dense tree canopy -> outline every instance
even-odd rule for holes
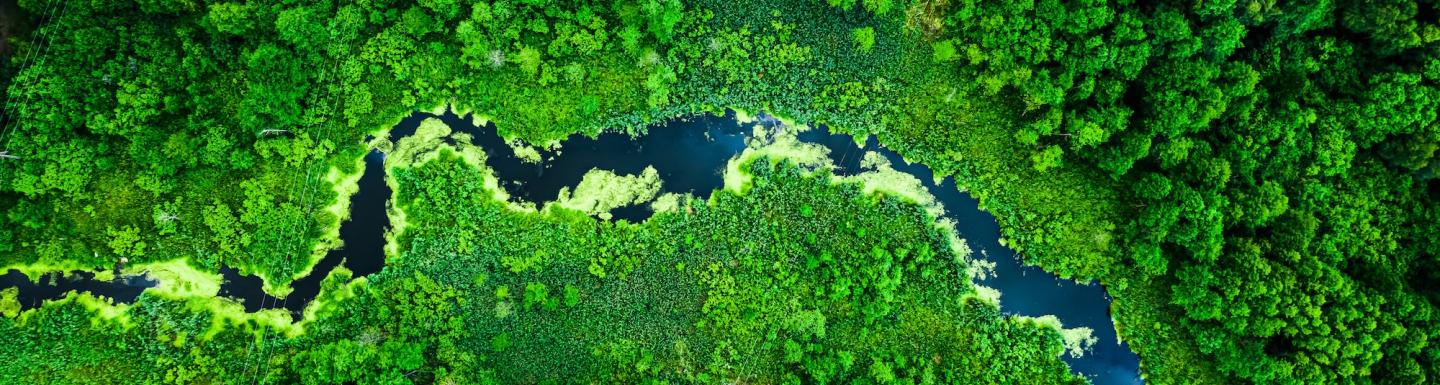
[[[232,265],[278,289],[306,270],[334,239],[341,212],[325,208],[343,199],[366,146],[361,141],[414,110],[449,105],[494,121],[504,136],[541,145],[575,133],[638,132],[657,120],[728,108],[772,113],[854,134],[875,134],[884,145],[955,178],[1000,219],[1006,238],[1028,261],[1067,277],[1100,279],[1111,290],[1122,335],[1145,361],[1147,380],[1157,383],[1428,383],[1440,380],[1440,186],[1435,155],[1440,139],[1440,4],[1433,0],[1140,2],[1136,1],[650,0],[87,1],[20,0],[27,26],[6,41],[0,137],[0,267],[99,267],[180,259],[205,272]],[[446,378],[447,373],[512,380],[533,362],[488,366],[502,351],[536,349],[538,332],[432,326],[420,330],[369,329],[372,340],[346,333],[411,310],[431,319],[471,320],[477,311],[526,315],[586,309],[588,288],[574,279],[596,270],[609,279],[655,260],[627,250],[593,256],[572,276],[475,276],[427,265],[382,274],[354,300],[371,304],[337,310],[330,325],[279,343],[277,382],[332,383],[356,380],[386,383]],[[834,329],[822,337],[804,309],[725,291],[737,304],[707,304],[726,311],[696,312],[774,353],[766,373],[804,373],[811,382],[862,370],[876,381],[951,369],[898,350],[846,357]],[[141,359],[134,349],[103,358],[153,363],[169,382],[196,383],[240,372],[229,359],[250,335],[232,325],[200,349]],[[163,321],[125,330],[97,326],[71,338],[115,339],[136,350],[160,336],[181,347],[212,316],[147,296],[128,311],[132,318]],[[596,374],[609,361],[606,378],[631,382],[680,369],[650,341],[616,341],[581,351]],[[51,343],[88,316],[79,300],[1,324],[11,344]],[[946,304],[961,317],[962,342],[925,349],[979,349],[1002,335],[1044,346],[1044,337],[967,305]],[[521,216],[505,226],[602,226],[595,250],[664,243],[632,238],[680,225],[662,220],[641,230],[568,220],[555,224]],[[475,233],[444,233],[444,237],[405,240],[406,253],[475,252],[489,246]],[[21,382],[84,381],[135,373],[97,370],[102,356],[78,354],[69,371]],[[710,241],[742,248],[745,237],[772,237],[742,224],[756,214],[736,204],[713,214],[736,238]],[[405,197],[438,178],[461,174],[458,164],[440,162],[396,174]],[[1023,361],[986,372],[982,378],[1014,383],[1007,370],[1063,381],[1053,362],[1022,353]],[[471,228],[485,226],[477,215],[501,215],[478,199],[429,219]],[[726,282],[768,279],[689,263],[705,290],[724,291]],[[755,339],[751,314],[798,314],[780,337]],[[893,242],[858,258],[917,259],[919,251]],[[931,311],[902,308],[851,308],[860,314]],[[836,265],[836,282],[871,265]],[[798,182],[797,193],[840,194]],[[569,260],[559,252],[520,260]],[[54,344],[46,349],[97,349],[90,345]],[[332,352],[365,350],[344,363]],[[464,336],[479,346],[446,347]],[[917,321],[916,328],[955,327]]]
[[[1027,122],[1014,136],[1019,143],[1036,146],[1036,168],[1046,169],[1067,158],[1097,167],[1133,187],[1135,219],[1120,230],[1132,263],[1145,275],[1173,277],[1172,302],[1185,310],[1184,327],[1192,330],[1202,351],[1215,355],[1219,369],[1258,383],[1333,383],[1364,376],[1388,383],[1415,383],[1440,376],[1433,348],[1422,342],[1437,336],[1432,280],[1438,251],[1431,239],[1438,232],[1433,182],[1440,81],[1433,69],[1440,65],[1440,30],[1432,3],[1398,2],[1383,5],[1337,2],[1278,4],[1215,2],[1196,7],[1097,2],[963,3],[949,20],[965,71],[979,77],[986,93],[1012,89],[1022,98]]]

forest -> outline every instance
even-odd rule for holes
[[[7,0],[0,3],[0,101],[0,269],[35,273],[170,264],[206,277],[227,266],[259,278],[277,296],[339,243],[337,233],[364,154],[379,145],[394,155],[387,161],[394,227],[385,271],[360,278],[334,270],[304,318],[293,323],[181,289],[148,291],[131,305],[80,294],[23,311],[10,288],[0,295],[0,351],[10,352],[0,383],[166,383],[445,384],[479,383],[1086,383],[1062,362],[1063,331],[1003,312],[971,283],[966,265],[923,207],[890,194],[867,194],[854,181],[808,170],[778,155],[740,166],[751,182],[637,223],[594,218],[604,201],[575,199],[539,213],[510,203],[484,165],[484,149],[438,143],[374,141],[411,112],[443,108],[476,114],[510,140],[544,147],[574,134],[643,133],[655,122],[727,110],[760,112],[853,135],[875,135],[882,145],[954,179],[998,219],[1007,246],[1049,273],[1106,286],[1120,337],[1140,356],[1145,382],[1160,384],[1420,384],[1440,382],[1440,93],[1440,3],[1434,0],[1334,1],[928,0],[317,0]]]

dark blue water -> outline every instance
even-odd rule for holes
[[[844,134],[830,134],[821,130],[813,130],[798,135],[802,141],[827,144],[831,151],[830,157],[839,167],[838,174],[853,174],[859,171],[859,161],[866,152],[875,152],[884,156],[895,170],[915,176],[945,208],[945,216],[952,219],[960,236],[972,249],[971,259],[995,261],[994,273],[976,283],[1001,291],[1001,309],[1008,314],[1030,316],[1055,315],[1067,328],[1090,327],[1098,341],[1080,358],[1063,357],[1073,371],[1086,375],[1095,384],[1141,384],[1138,356],[1119,340],[1109,310],[1111,300],[1103,287],[1093,282],[1082,284],[1053,275],[1035,266],[1025,265],[1014,250],[1000,244],[1000,229],[996,219],[991,213],[979,210],[979,202],[968,194],[961,192],[952,177],[945,177],[938,185],[934,181],[934,173],[928,166],[907,163],[900,155],[880,146],[874,136],[869,136],[863,149],[856,146],[852,136]]]
[[[365,169],[358,183],[359,190],[351,197],[350,218],[341,224],[339,231],[342,246],[331,251],[314,266],[308,275],[292,282],[291,291],[284,299],[271,296],[263,290],[263,280],[254,276],[241,275],[237,270],[223,265],[221,271],[224,281],[218,295],[240,299],[248,313],[266,309],[287,309],[296,320],[302,315],[305,307],[319,294],[321,282],[341,263],[353,273],[352,277],[361,277],[380,271],[384,266],[385,233],[390,227],[389,218],[385,209],[392,192],[385,182],[384,153],[372,150],[364,156]]]
[[[384,154],[373,150],[364,157],[365,169],[358,183],[359,190],[351,198],[351,214],[349,219],[341,224],[339,235],[344,245],[331,251],[316,264],[308,275],[292,282],[291,291],[287,296],[279,298],[270,295],[263,290],[264,282],[259,277],[241,274],[237,269],[222,265],[220,270],[223,280],[218,295],[239,300],[248,313],[268,309],[287,309],[296,320],[303,314],[304,309],[319,293],[321,283],[335,267],[343,263],[357,278],[380,271],[384,266],[385,233],[391,225],[385,209],[392,192],[385,182]],[[59,299],[73,291],[81,291],[111,298],[120,303],[131,303],[147,288],[155,286],[156,282],[144,276],[124,276],[112,281],[96,281],[93,273],[76,271],[69,278],[54,280],[48,275],[43,278],[40,285],[31,284],[24,274],[13,270],[0,278],[0,289],[19,286],[22,309],[36,308],[46,301]]]
[[[412,133],[425,118],[439,118],[454,130],[471,134],[473,143],[486,150],[488,163],[512,197],[538,204],[556,199],[560,188],[576,186],[586,172],[595,167],[621,174],[639,174],[646,166],[654,166],[662,177],[662,191],[690,193],[702,197],[723,186],[722,172],[727,161],[742,151],[750,126],[738,124],[732,111],[723,116],[704,115],[651,126],[646,134],[636,137],[615,133],[602,134],[594,138],[574,134],[565,140],[557,152],[540,150],[543,161],[537,164],[521,161],[492,126],[475,127],[469,118],[447,113],[439,116],[417,113],[401,122],[391,134],[394,139]],[[862,171],[860,165],[866,151],[882,154],[895,170],[914,175],[941,203],[974,254],[970,258],[995,261],[994,273],[978,283],[1000,290],[1002,311],[1008,314],[1030,316],[1054,315],[1068,328],[1089,327],[1098,341],[1080,358],[1064,357],[1071,369],[1102,385],[1144,383],[1139,376],[1139,357],[1118,339],[1109,311],[1110,299],[1104,288],[1094,282],[1082,284],[1050,274],[1037,267],[1025,265],[1014,250],[1000,244],[1001,233],[994,215],[980,210],[978,201],[959,190],[953,178],[947,177],[937,184],[932,170],[924,165],[907,163],[899,154],[879,146],[876,137],[867,137],[863,147],[857,146],[854,136],[831,133],[824,126],[798,134],[800,141],[825,145],[839,175],[853,175]],[[630,207],[613,210],[614,218],[638,222],[649,217],[648,207]],[[772,129],[781,123],[762,114],[757,123]]]
[[[31,282],[25,274],[13,269],[0,276],[0,290],[17,287],[19,292],[17,298],[23,309],[38,307],[46,301],[59,299],[71,292],[84,292],[111,298],[118,303],[132,303],[147,288],[154,287],[158,282],[143,276],[118,276],[111,280],[95,280],[96,272],[79,270],[73,271],[63,275],[59,272],[42,275],[38,282]]]
[[[423,113],[417,113],[401,121],[391,132],[391,139],[395,141],[414,133],[422,121],[429,118],[439,118],[453,130],[471,135],[473,144],[483,149],[487,155],[486,165],[491,167],[507,192],[514,198],[541,206],[545,203],[556,200],[562,187],[576,187],[590,169],[608,170],[623,175],[639,174],[647,167],[654,167],[662,180],[662,193],[686,193],[705,198],[713,191],[723,187],[723,170],[727,161],[745,148],[746,129],[737,123],[733,115],[720,116],[704,115],[678,119],[650,126],[647,134],[635,137],[619,133],[604,133],[592,138],[577,134],[569,136],[558,151],[539,149],[541,162],[528,162],[516,156],[515,152],[497,132],[493,124],[482,127],[474,126],[469,118],[449,113],[437,116]],[[635,222],[645,220],[651,214],[648,204],[618,208],[612,212],[613,218]]]
[[[738,124],[732,111],[723,116],[706,115],[680,119],[649,127],[647,134],[636,137],[611,132],[593,138],[575,134],[564,141],[559,151],[540,150],[541,162],[522,161],[491,125],[477,127],[466,117],[448,113],[439,116],[418,112],[400,122],[389,134],[392,141],[413,134],[424,118],[439,118],[453,129],[472,135],[472,143],[486,150],[487,162],[513,199],[540,204],[557,199],[560,188],[577,186],[585,173],[596,168],[623,174],[637,174],[650,165],[662,176],[662,192],[686,193],[704,197],[723,187],[723,169],[727,161],[742,151],[749,126]],[[1099,284],[1078,284],[1024,264],[1013,250],[1000,244],[1000,229],[993,215],[979,210],[977,201],[958,189],[953,179],[947,177],[937,184],[929,167],[905,162],[898,154],[879,146],[874,136],[867,138],[863,147],[856,146],[853,136],[830,133],[823,127],[800,134],[800,141],[825,145],[841,176],[861,173],[860,162],[866,152],[876,152],[888,159],[895,170],[914,175],[942,203],[960,235],[971,246],[973,259],[986,259],[995,262],[995,274],[978,282],[1001,291],[1002,310],[1008,314],[1032,316],[1054,315],[1067,327],[1090,327],[1098,341],[1082,358],[1063,357],[1073,370],[1102,385],[1141,383],[1138,357],[1118,340],[1109,312],[1110,298]],[[383,153],[372,152],[365,157],[366,169],[359,182],[359,192],[351,198],[351,218],[339,229],[344,246],[328,253],[307,276],[294,282],[288,301],[264,294],[259,278],[241,276],[233,269],[221,268],[226,280],[220,295],[243,299],[248,311],[284,307],[297,316],[319,291],[319,282],[341,261],[358,277],[379,271],[384,265],[384,233],[389,226],[386,207],[391,191],[384,182]],[[144,287],[112,286],[89,287],[90,291],[126,302],[134,299]],[[612,210],[615,220],[642,221],[652,214],[645,204]],[[21,286],[22,298],[31,299],[30,307],[57,291]],[[25,277],[16,271],[0,279],[0,288],[11,286]],[[774,129],[778,122],[762,115],[758,123]]]

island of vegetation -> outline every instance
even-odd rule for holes
[[[78,271],[101,281],[145,277],[150,286],[130,302],[80,290],[43,303],[22,301],[21,285],[0,289],[0,384],[472,384],[493,383],[1080,384],[1099,381],[1065,362],[1093,342],[1082,325],[1004,312],[1005,295],[975,283],[987,262],[967,247],[932,196],[885,158],[865,157],[863,174],[837,175],[833,158],[788,136],[809,128],[867,138],[952,180],[998,219],[1005,244],[1028,264],[1068,279],[1104,285],[1117,334],[1140,358],[1143,382],[1155,384],[1440,384],[1440,14],[1437,0],[1157,1],[983,0],[2,0],[0,11],[0,270],[32,279]],[[540,170],[572,135],[645,134],[660,123],[726,112],[781,121],[755,133],[717,175],[722,187],[696,194],[662,193],[667,179],[652,168],[632,173],[596,168],[548,202],[519,200],[490,165],[496,151],[510,151]],[[348,244],[341,234],[370,155],[378,153],[388,195],[383,269],[370,274],[323,262]],[[485,148],[441,121],[427,120],[407,134],[391,130],[416,111],[455,113],[497,130],[503,145]],[[221,294],[226,275],[258,278],[268,299],[257,310]],[[289,294],[318,284],[316,298],[291,313]],[[640,221],[616,220],[611,211],[630,207],[654,212]]]

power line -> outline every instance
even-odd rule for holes
[[[265,345],[265,340],[268,334],[267,329],[262,327],[259,342],[260,355],[255,360],[264,360],[268,355],[268,349]],[[295,252],[292,250],[286,257],[285,272],[281,277],[289,277],[293,271],[293,257]],[[306,177],[298,184],[305,187],[308,195],[308,191],[313,191],[310,184],[311,168],[306,166],[307,170]],[[254,360],[249,360],[248,354],[246,359],[252,363],[246,365],[254,369],[252,372],[252,384],[256,383],[256,379],[260,374],[259,370],[259,365],[252,365]],[[289,313],[284,303],[288,303],[288,298],[293,292],[284,296],[281,308],[280,309]],[[300,236],[296,237],[296,242],[303,245],[303,234]],[[262,300],[261,311],[265,310],[263,304],[264,298],[269,297],[268,293]],[[305,204],[307,200],[302,200],[301,205]],[[292,187],[292,196],[296,196],[293,189]],[[303,218],[308,219],[308,215]],[[272,300],[271,305],[275,304]],[[269,371],[267,368],[266,375]],[[291,318],[293,323],[293,315]],[[262,293],[264,292],[262,286]]]
[[[46,32],[43,24],[47,21],[53,21],[53,12],[56,8],[53,6],[58,3],[54,0],[50,0],[47,4],[45,11],[41,12],[42,27],[35,30],[31,35],[31,40],[25,47],[32,47],[28,49],[27,56],[21,61],[21,65],[17,69],[17,74],[29,65],[37,55],[37,50],[33,48],[37,40]],[[4,109],[8,109],[13,98],[13,94],[7,93]]]
[[[253,338],[247,346],[245,357],[247,366],[245,370],[247,377],[252,377],[252,384],[256,382],[256,379],[259,374],[258,370],[258,366],[255,361],[264,359],[264,356],[268,354],[262,351],[259,357],[252,357],[251,354],[255,346],[256,340]],[[293,263],[293,251],[287,253],[285,266],[286,272],[280,276],[289,277],[293,272],[290,267]],[[264,349],[264,342],[268,335],[267,329],[262,325],[260,325],[259,349]],[[264,289],[262,284],[262,299],[259,311],[263,311],[266,309],[265,304],[266,299],[271,297]],[[310,168],[306,166],[307,174],[301,184],[302,186],[308,185],[310,177]],[[295,194],[295,185],[292,184],[289,196],[291,197],[298,196]],[[287,294],[284,299],[288,305],[289,294]],[[288,311],[283,304],[280,308],[288,313]],[[303,236],[296,237],[298,242],[303,239]],[[257,138],[257,141],[263,139],[263,134]],[[302,200],[301,204],[306,203]]]
[[[248,376],[252,377],[252,385],[255,381],[255,376],[259,376],[258,367],[255,363],[256,360],[263,360],[266,353],[262,352],[260,357],[252,359],[251,356],[252,348],[255,348],[256,341],[252,339],[250,345],[248,345],[246,355],[247,367],[246,371]],[[257,321],[257,324],[260,328],[259,349],[264,349],[264,342],[268,334],[267,329]],[[266,311],[265,300],[272,297],[264,290],[263,279],[261,289],[262,299],[260,307],[258,311]],[[293,262],[292,256],[287,254],[285,266],[286,272],[280,276],[288,277],[292,271],[288,268]],[[308,183],[309,176],[309,168],[306,166],[307,172],[305,179],[299,184],[302,186]],[[289,196],[294,198],[295,189],[297,188],[295,184],[291,184]],[[297,237],[297,239],[303,239],[303,237]],[[271,302],[272,307],[275,302]]]
[[[307,174],[305,180],[306,192],[301,202],[306,205],[305,219],[309,217],[311,207],[309,205],[313,198],[315,184],[310,183],[310,177],[314,168],[307,168]],[[258,371],[258,366],[256,366],[256,371],[252,377],[252,384],[259,382],[263,385],[268,380],[268,376],[272,368],[267,368],[263,378]],[[268,354],[268,348],[264,344],[266,334],[263,329],[260,341],[262,352],[259,359],[264,359]],[[340,103],[343,99],[339,97],[339,90],[336,90],[335,106],[332,112],[332,117],[339,112]],[[293,291],[282,299],[282,304],[280,308],[288,312],[288,300],[290,295],[294,294]],[[287,268],[287,276],[294,271],[289,270],[293,265],[293,254],[287,258],[286,270]],[[339,58],[336,58],[332,76],[338,75]],[[299,236],[296,241],[300,243],[301,249],[303,253],[304,236]],[[312,269],[311,274],[318,273]],[[327,118],[325,123],[329,123],[329,118]],[[294,318],[292,313],[292,323]]]
[[[17,74],[29,65],[36,55],[38,50],[33,48],[37,39],[44,34],[43,27],[31,33],[31,41],[25,46],[29,48],[26,57],[21,61],[21,65],[17,69]],[[41,12],[42,18],[42,24],[46,21],[53,20],[53,15],[54,5],[57,4],[55,0],[50,0],[47,4],[45,11]],[[5,102],[0,112],[10,109],[10,104],[13,98],[13,93],[7,93]],[[0,126],[3,126],[3,120],[8,119],[10,115],[8,114],[0,118]]]
[[[53,20],[46,28],[46,37],[50,44],[44,44],[43,49],[39,54],[39,62],[35,65],[42,68],[48,58],[45,55],[53,45],[54,35],[48,30],[64,18],[68,11],[68,5],[71,0],[66,0],[61,9],[59,17]],[[9,142],[13,139],[13,135],[7,136],[14,127],[18,127],[18,123],[12,118],[10,124],[7,124],[3,131],[0,131],[0,138],[3,138],[4,145],[0,147],[0,152],[9,153]],[[28,105],[34,96],[33,92],[26,95],[24,101],[19,105]]]
[[[49,32],[49,29],[43,26],[32,33],[30,43],[26,45],[30,48],[28,54],[16,71],[17,75],[29,66],[38,54],[39,50],[34,49],[37,39]],[[13,109],[12,104],[14,93],[7,93],[5,103],[1,109],[0,107],[0,112],[10,111],[0,118],[0,127],[6,127],[7,120],[13,120]],[[56,9],[55,5],[58,3],[54,0],[47,2],[46,10],[42,14],[42,24],[47,21],[54,21],[53,13]],[[0,133],[0,137],[3,137],[3,133]],[[10,86],[17,88],[14,84]]]
[[[39,58],[39,62],[35,64],[35,68],[42,68],[48,58],[46,55],[53,45],[54,34],[51,30],[61,21],[68,12],[68,8],[69,0],[65,0],[58,17],[52,16],[48,24],[46,24],[40,32],[41,36],[40,42],[41,48],[31,59]],[[28,105],[33,97],[34,93],[25,94],[25,99],[22,103],[16,104],[9,103],[12,107],[11,113],[6,115],[9,121],[4,124],[3,131],[0,131],[0,138],[3,138],[5,144],[2,152],[8,153],[8,148],[9,140],[14,137],[8,135],[13,128],[18,126],[19,124],[13,116],[15,111],[21,106]],[[7,94],[7,99],[11,98],[14,94]],[[21,70],[29,69],[28,67]]]
[[[313,169],[307,169],[307,175],[305,180],[306,190],[302,203],[307,205],[312,201],[314,189],[314,185],[310,183],[310,176]],[[268,378],[271,368],[267,368],[265,374],[268,377],[261,377],[257,367],[257,371],[252,379],[252,384],[258,381],[263,381]],[[265,335],[262,330],[261,347],[262,351],[261,355],[261,359],[268,355],[268,347],[264,346]],[[293,258],[293,254],[287,258],[287,276],[294,271],[288,270],[293,267]],[[282,300],[282,304],[280,308],[288,311],[288,299],[293,292],[286,295]],[[335,64],[334,72],[338,74],[338,67],[339,61],[337,57]],[[303,249],[304,244],[303,237],[296,237]],[[341,99],[337,96],[335,109],[338,110]],[[307,206],[306,214],[306,218],[308,218],[310,206]],[[312,270],[311,274],[317,273]],[[260,380],[255,379],[259,376]]]
[[[264,358],[265,353],[261,353],[261,357],[255,359],[251,359],[251,354],[255,346],[256,340],[253,338],[247,346],[246,356],[247,366],[246,372],[248,376],[252,377],[252,384],[254,381],[254,376],[258,374],[258,367],[255,363],[256,360]],[[264,289],[263,280],[260,290],[262,295],[261,300],[261,304],[258,311],[266,311],[265,300],[271,297]],[[265,339],[268,333],[266,327],[257,321],[261,334],[259,340],[259,347],[263,349]],[[283,276],[288,276],[290,272],[289,267],[293,260],[287,255],[285,267],[287,272]],[[290,190],[290,196],[295,196],[295,184],[292,184]],[[300,183],[302,185],[308,183],[309,175],[307,166],[307,174],[305,180]]]

